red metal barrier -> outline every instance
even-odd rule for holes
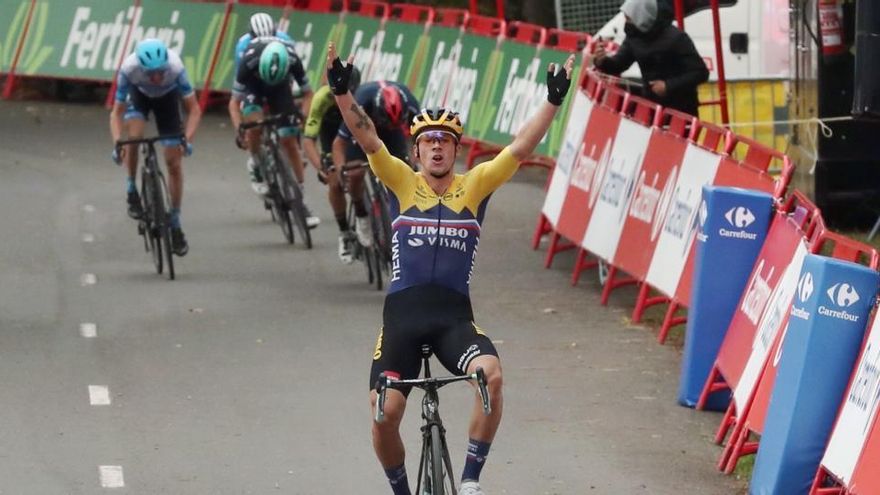
[[[581,32],[569,31],[554,28],[550,28],[547,32],[547,37],[546,44],[555,48],[573,52],[582,50],[591,43],[591,38],[589,34]]]
[[[389,4],[385,2],[370,0],[347,0],[348,2],[347,10],[351,13],[367,17],[371,17],[383,19],[387,19],[389,14]]]
[[[18,40],[18,42],[12,62],[9,69],[2,97],[6,99],[10,98],[14,89],[15,73],[22,49],[28,33],[36,3],[36,0],[31,0],[30,4],[22,32]],[[8,11],[6,15],[11,15]]]
[[[412,4],[392,4],[390,10],[388,17],[396,21],[429,25],[433,24],[436,13],[435,9],[428,6]]]
[[[224,16],[220,33],[216,44],[214,50],[209,68],[202,90],[199,101],[199,105],[203,111],[208,105],[211,92],[211,85],[216,67],[218,61],[220,57],[220,52],[229,28],[229,21],[233,6],[233,0],[227,0]]]
[[[450,8],[435,8],[436,15],[434,23],[440,26],[456,28],[464,26],[468,21],[470,14],[466,9]]]
[[[501,36],[505,33],[507,24],[505,20],[494,17],[471,14],[464,24],[466,30],[473,34],[492,37]]]
[[[295,10],[303,10],[326,13],[331,13],[344,11],[348,10],[349,0],[293,0],[292,5]]]
[[[514,21],[507,24],[505,35],[506,39],[510,39],[522,43],[542,46],[546,43],[547,35],[547,29],[542,26],[518,21]]]

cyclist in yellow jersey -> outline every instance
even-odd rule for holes
[[[551,63],[547,75],[548,99],[522,126],[513,141],[493,159],[462,175],[453,172],[463,128],[457,114],[447,109],[425,110],[414,118],[411,128],[414,141],[413,152],[420,165],[420,172],[414,172],[402,161],[392,156],[378,137],[373,123],[347,90],[352,58],[345,65],[337,56],[335,46],[331,43],[328,52],[328,80],[346,124],[368,157],[371,168],[390,191],[393,226],[392,251],[392,276],[383,314],[383,324],[373,355],[370,383],[371,390],[380,372],[403,379],[418,377],[420,365],[420,349],[423,344],[430,345],[441,364],[454,374],[473,373],[478,366],[486,372],[492,412],[488,417],[482,414],[480,399],[476,396],[469,429],[469,442],[459,495],[484,495],[479,483],[479,475],[500,422],[503,407],[501,364],[492,342],[474,322],[468,290],[483,215],[490,194],[514,175],[520,162],[530,155],[548,130],[569,88],[574,56],[570,56],[560,71]],[[406,393],[388,389],[385,405],[385,420],[372,426],[374,450],[385,471],[394,495],[411,495],[404,464],[405,453],[399,430],[406,403]],[[371,402],[375,413],[376,393],[371,391]]]

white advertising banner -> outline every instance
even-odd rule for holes
[[[875,318],[849,388],[846,393],[838,419],[822,461],[822,465],[847,487],[851,480],[857,462],[861,454],[869,432],[876,419],[877,410],[880,403],[880,327],[880,318]]]
[[[627,119],[622,119],[618,131],[610,156],[609,163],[602,183],[599,187],[599,195],[592,217],[582,243],[585,249],[607,261],[611,261],[615,255],[626,217],[634,195],[635,185],[642,167],[652,129]]]
[[[681,172],[675,187],[672,200],[663,214],[665,218],[658,242],[645,280],[656,289],[669,296],[674,295],[676,291],[698,229],[698,208],[700,204],[703,185],[712,183],[721,160],[721,156],[690,143],[683,159]]]
[[[583,90],[577,90],[575,94],[570,111],[567,125],[560,151],[554,167],[542,209],[542,213],[555,229],[563,206],[570,179],[572,168],[584,142],[584,135],[594,103]]]
[[[740,379],[734,390],[733,397],[738,407],[743,407],[749,400],[760,376],[765,362],[777,336],[787,318],[793,297],[795,293],[804,259],[808,253],[806,243],[802,240],[799,244],[791,262],[786,268],[777,285],[773,290],[759,322],[749,357]]]

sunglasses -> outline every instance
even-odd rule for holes
[[[430,142],[438,142],[444,144],[456,141],[454,135],[449,132],[445,131],[435,130],[437,131],[426,131],[419,135],[418,141],[426,140]]]

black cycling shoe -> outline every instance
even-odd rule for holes
[[[143,212],[142,208],[141,199],[136,189],[135,191],[128,191],[127,196],[128,214],[132,219],[139,220],[143,217]]]
[[[189,247],[183,232],[181,228],[171,228],[171,236],[172,250],[175,255],[180,256],[185,256],[188,252]]]

